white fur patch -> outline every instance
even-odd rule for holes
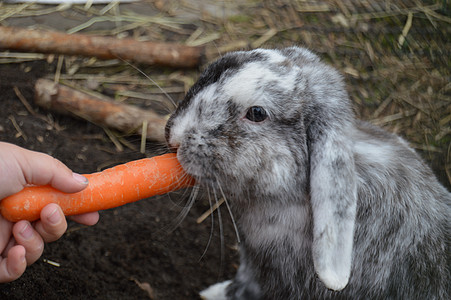
[[[353,169],[346,170],[354,163],[349,149],[343,147],[346,143],[337,139],[332,139],[321,145],[322,160],[318,161],[312,170],[311,181],[311,197],[314,222],[312,252],[315,269],[318,276],[327,288],[338,291],[344,288],[349,280],[352,262],[352,254],[357,193]],[[339,173],[331,168],[330,164],[338,158],[344,161],[348,166],[341,169]],[[348,172],[341,173],[344,169]]]
[[[314,244],[313,252],[315,269],[320,279],[327,288],[337,291],[342,290],[348,283],[350,275],[352,262],[352,241],[353,235],[352,231],[354,226],[353,221],[345,220],[341,220],[343,224],[337,225],[343,228],[338,230],[332,229],[330,225],[325,231],[333,231],[330,233],[326,234],[320,239],[315,239]],[[336,224],[332,226],[337,226]]]
[[[378,144],[373,141],[369,141],[365,142],[357,141],[354,146],[355,152],[364,157],[369,161],[380,164],[386,164],[388,160],[392,159],[393,157],[392,153],[394,152],[392,145],[382,144]]]
[[[223,88],[224,94],[233,99],[244,107],[249,107],[255,105],[260,105],[264,107],[269,107],[274,108],[273,99],[268,98],[264,88],[269,83],[274,84],[276,82],[280,90],[291,90],[295,85],[296,78],[295,73],[291,74],[286,74],[282,77],[274,72],[268,69],[267,65],[260,62],[252,62],[241,68],[238,73],[225,82]]]
[[[262,53],[268,59],[271,64],[275,64],[283,62],[285,59],[286,61],[286,56],[283,55],[277,51],[265,49],[255,49],[254,51],[257,53]]]
[[[176,118],[175,118],[171,128],[171,135],[168,142],[172,145],[178,145],[187,131],[193,128],[206,128],[214,126],[216,124],[202,124],[202,126],[199,125],[199,118],[196,112],[198,106],[204,106],[206,110],[210,106],[205,104],[201,99],[214,100],[216,88],[216,84],[212,84],[201,91],[190,101],[192,101],[191,106]],[[204,118],[202,119],[203,123],[212,121]]]
[[[335,271],[329,269],[324,272],[322,272],[321,276],[319,276],[321,280],[326,286],[328,288],[335,291],[339,291],[345,288],[348,283],[349,278],[349,274],[344,276],[342,274],[338,274],[334,272]]]
[[[230,285],[232,281],[228,280],[220,283],[215,284],[200,292],[200,297],[204,300],[226,300],[228,299],[226,295],[226,288]]]

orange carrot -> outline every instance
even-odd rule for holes
[[[171,153],[163,155],[134,161],[124,164],[96,173],[84,175],[89,181],[88,187],[81,192],[70,194],[61,192],[49,186],[28,186],[18,193],[5,198],[0,201],[0,211],[5,218],[13,222],[24,220],[34,221],[40,218],[40,210],[49,203],[56,203],[61,207],[65,215],[74,215],[112,208],[153,196],[167,193],[182,188],[194,185],[194,180],[185,173],[178,161],[175,154]]]

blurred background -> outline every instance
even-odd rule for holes
[[[361,118],[404,137],[432,167],[441,182],[451,190],[451,8],[448,0],[322,1],[298,0],[253,1],[171,0],[150,0],[146,1],[109,1],[99,4],[89,1],[78,4],[47,4],[19,1],[0,1],[0,26],[62,31],[69,34],[88,34],[143,41],[167,42],[202,48],[204,55],[200,63],[192,68],[153,65],[116,59],[101,59],[75,55],[24,53],[5,49],[0,51],[0,78],[1,100],[0,139],[54,155],[79,172],[91,172],[121,162],[166,151],[164,143],[145,142],[144,153],[139,136],[104,128],[78,118],[65,117],[37,106],[33,102],[33,85],[37,78],[47,78],[77,89],[107,96],[121,102],[156,111],[164,117],[174,109],[171,99],[178,103],[206,65],[228,51],[259,48],[277,48],[294,45],[304,46],[314,51],[343,74],[357,115]],[[122,255],[112,258],[113,249],[122,249],[116,244],[105,250],[106,240],[96,247],[91,239],[109,231],[107,224],[69,234],[65,241],[50,245],[47,254],[67,263],[75,273],[64,278],[65,271],[58,271],[67,284],[59,282],[62,290],[58,293],[45,283],[55,280],[46,263],[37,264],[20,282],[8,285],[0,292],[14,300],[28,296],[24,290],[35,291],[34,297],[45,291],[50,298],[61,299],[62,295],[87,295],[99,299],[123,298],[122,289],[132,298],[173,299],[195,299],[195,292],[218,280],[232,276],[236,267],[236,254],[223,254],[233,251],[234,234],[224,217],[226,238],[229,233],[231,241],[211,247],[202,263],[208,271],[197,273],[197,263],[210,240],[210,224],[191,232],[197,216],[190,213],[180,228],[163,239],[148,232],[142,234],[167,246],[157,250],[149,250],[137,258],[131,249],[144,248],[144,241],[134,248],[123,249]],[[63,249],[85,240],[103,258],[102,263],[126,272],[120,276],[111,270],[96,274],[99,268],[80,269],[69,259],[73,253]],[[161,209],[140,217],[133,214],[144,210],[144,204],[106,214],[104,224],[122,223],[130,210],[129,218],[136,218],[146,230],[158,223],[160,229],[165,207],[161,201]],[[148,258],[171,248],[179,248],[167,255],[168,261],[163,267],[160,261],[149,264]],[[187,266],[186,251],[196,247],[192,265]],[[197,240],[192,236],[205,235],[205,239],[184,245],[188,239]],[[155,271],[140,274],[142,265]],[[46,280],[37,285],[35,273]],[[121,280],[126,280],[126,287],[116,288]],[[143,261],[128,272],[129,264]],[[209,204],[193,209],[201,213]],[[136,227],[130,227],[130,236],[136,235]],[[150,214],[156,223],[147,224]],[[20,95],[32,108],[25,107]],[[121,245],[133,243],[127,238]],[[150,290],[139,283],[149,283]],[[173,205],[181,211],[184,205]],[[217,226],[211,231],[219,235]],[[86,275],[92,283],[82,280]],[[82,252],[79,259],[87,260]]]

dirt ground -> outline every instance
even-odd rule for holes
[[[290,1],[255,2],[223,1],[221,10],[210,3],[201,9],[195,5],[196,1],[144,1],[136,11],[151,15],[156,19],[136,19],[140,26],[134,27],[125,21],[98,22],[82,31],[110,35],[111,28],[125,28],[117,34],[208,45],[210,52],[222,53],[228,50],[303,44],[315,51],[341,71],[345,77],[357,115],[405,137],[433,167],[441,182],[450,189],[451,118],[450,53],[449,38],[451,31],[449,11],[440,9],[440,1],[426,1],[427,7],[416,7],[417,1],[387,1],[384,7],[373,7],[369,4],[355,5],[358,1]],[[126,205],[119,208],[101,212],[100,222],[91,228],[70,222],[68,231],[61,239],[46,246],[42,258],[30,267],[20,279],[0,286],[0,299],[198,299],[197,293],[213,283],[232,278],[238,265],[235,234],[226,209],[222,208],[222,231],[216,213],[212,224],[210,217],[198,225],[195,220],[210,207],[207,200],[200,195],[185,219],[179,224],[177,217],[182,213],[192,190],[184,190]],[[136,77],[137,71],[122,62],[100,62],[92,67],[88,59],[66,57],[60,72],[57,58],[24,59],[17,55],[11,64],[2,55],[0,63],[0,140],[53,155],[78,173],[89,173],[131,160],[168,152],[165,145],[147,142],[146,154],[139,153],[140,137],[131,135],[121,136],[124,140],[123,149],[118,149],[104,129],[86,121],[54,113],[38,107],[32,102],[34,81],[42,77],[53,78],[55,73],[61,72],[61,80],[83,85],[92,75],[100,92],[113,96],[119,90],[115,84],[102,83],[99,78],[121,75]],[[81,7],[51,14],[50,19],[46,6],[33,9],[34,17],[0,18],[0,25],[50,27],[68,31],[91,17],[92,10],[86,11]],[[145,73],[152,77],[178,101],[197,76],[198,70],[172,70],[138,66]],[[410,13],[414,19],[403,46],[398,46],[399,37],[406,28]],[[30,103],[33,110],[28,110],[15,94],[15,86]],[[131,104],[148,105],[138,99],[127,99]],[[181,3],[185,3],[184,11],[180,12]],[[126,13],[112,10],[115,14]]]

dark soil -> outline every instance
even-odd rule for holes
[[[71,221],[67,233],[59,240],[46,246],[43,255],[39,261],[29,267],[20,279],[0,286],[0,299],[149,299],[148,291],[140,287],[140,283],[148,283],[153,291],[152,299],[197,299],[199,291],[213,283],[231,278],[236,270],[237,257],[234,245],[236,239],[227,214],[223,212],[224,243],[221,247],[218,222],[211,228],[211,218],[198,225],[195,219],[209,208],[208,202],[198,199],[183,222],[176,227],[176,219],[182,211],[190,195],[189,190],[141,201],[115,209],[101,212],[101,219],[97,225],[87,228]],[[13,143],[30,149],[47,153],[59,159],[76,172],[85,173],[95,172],[101,166],[109,166],[144,157],[138,151],[126,150],[119,153],[101,128],[85,121],[49,113],[33,106],[38,115],[30,114],[14,93],[13,86],[17,87],[32,104],[34,80],[52,71],[47,63],[34,62],[25,64],[0,65],[0,140]],[[149,144],[152,149],[148,156],[165,152],[166,147]],[[26,137],[18,136],[10,118],[15,119]],[[139,137],[130,142],[139,145]],[[59,268],[46,261],[60,263]],[[25,72],[24,67],[31,67],[31,71]]]

